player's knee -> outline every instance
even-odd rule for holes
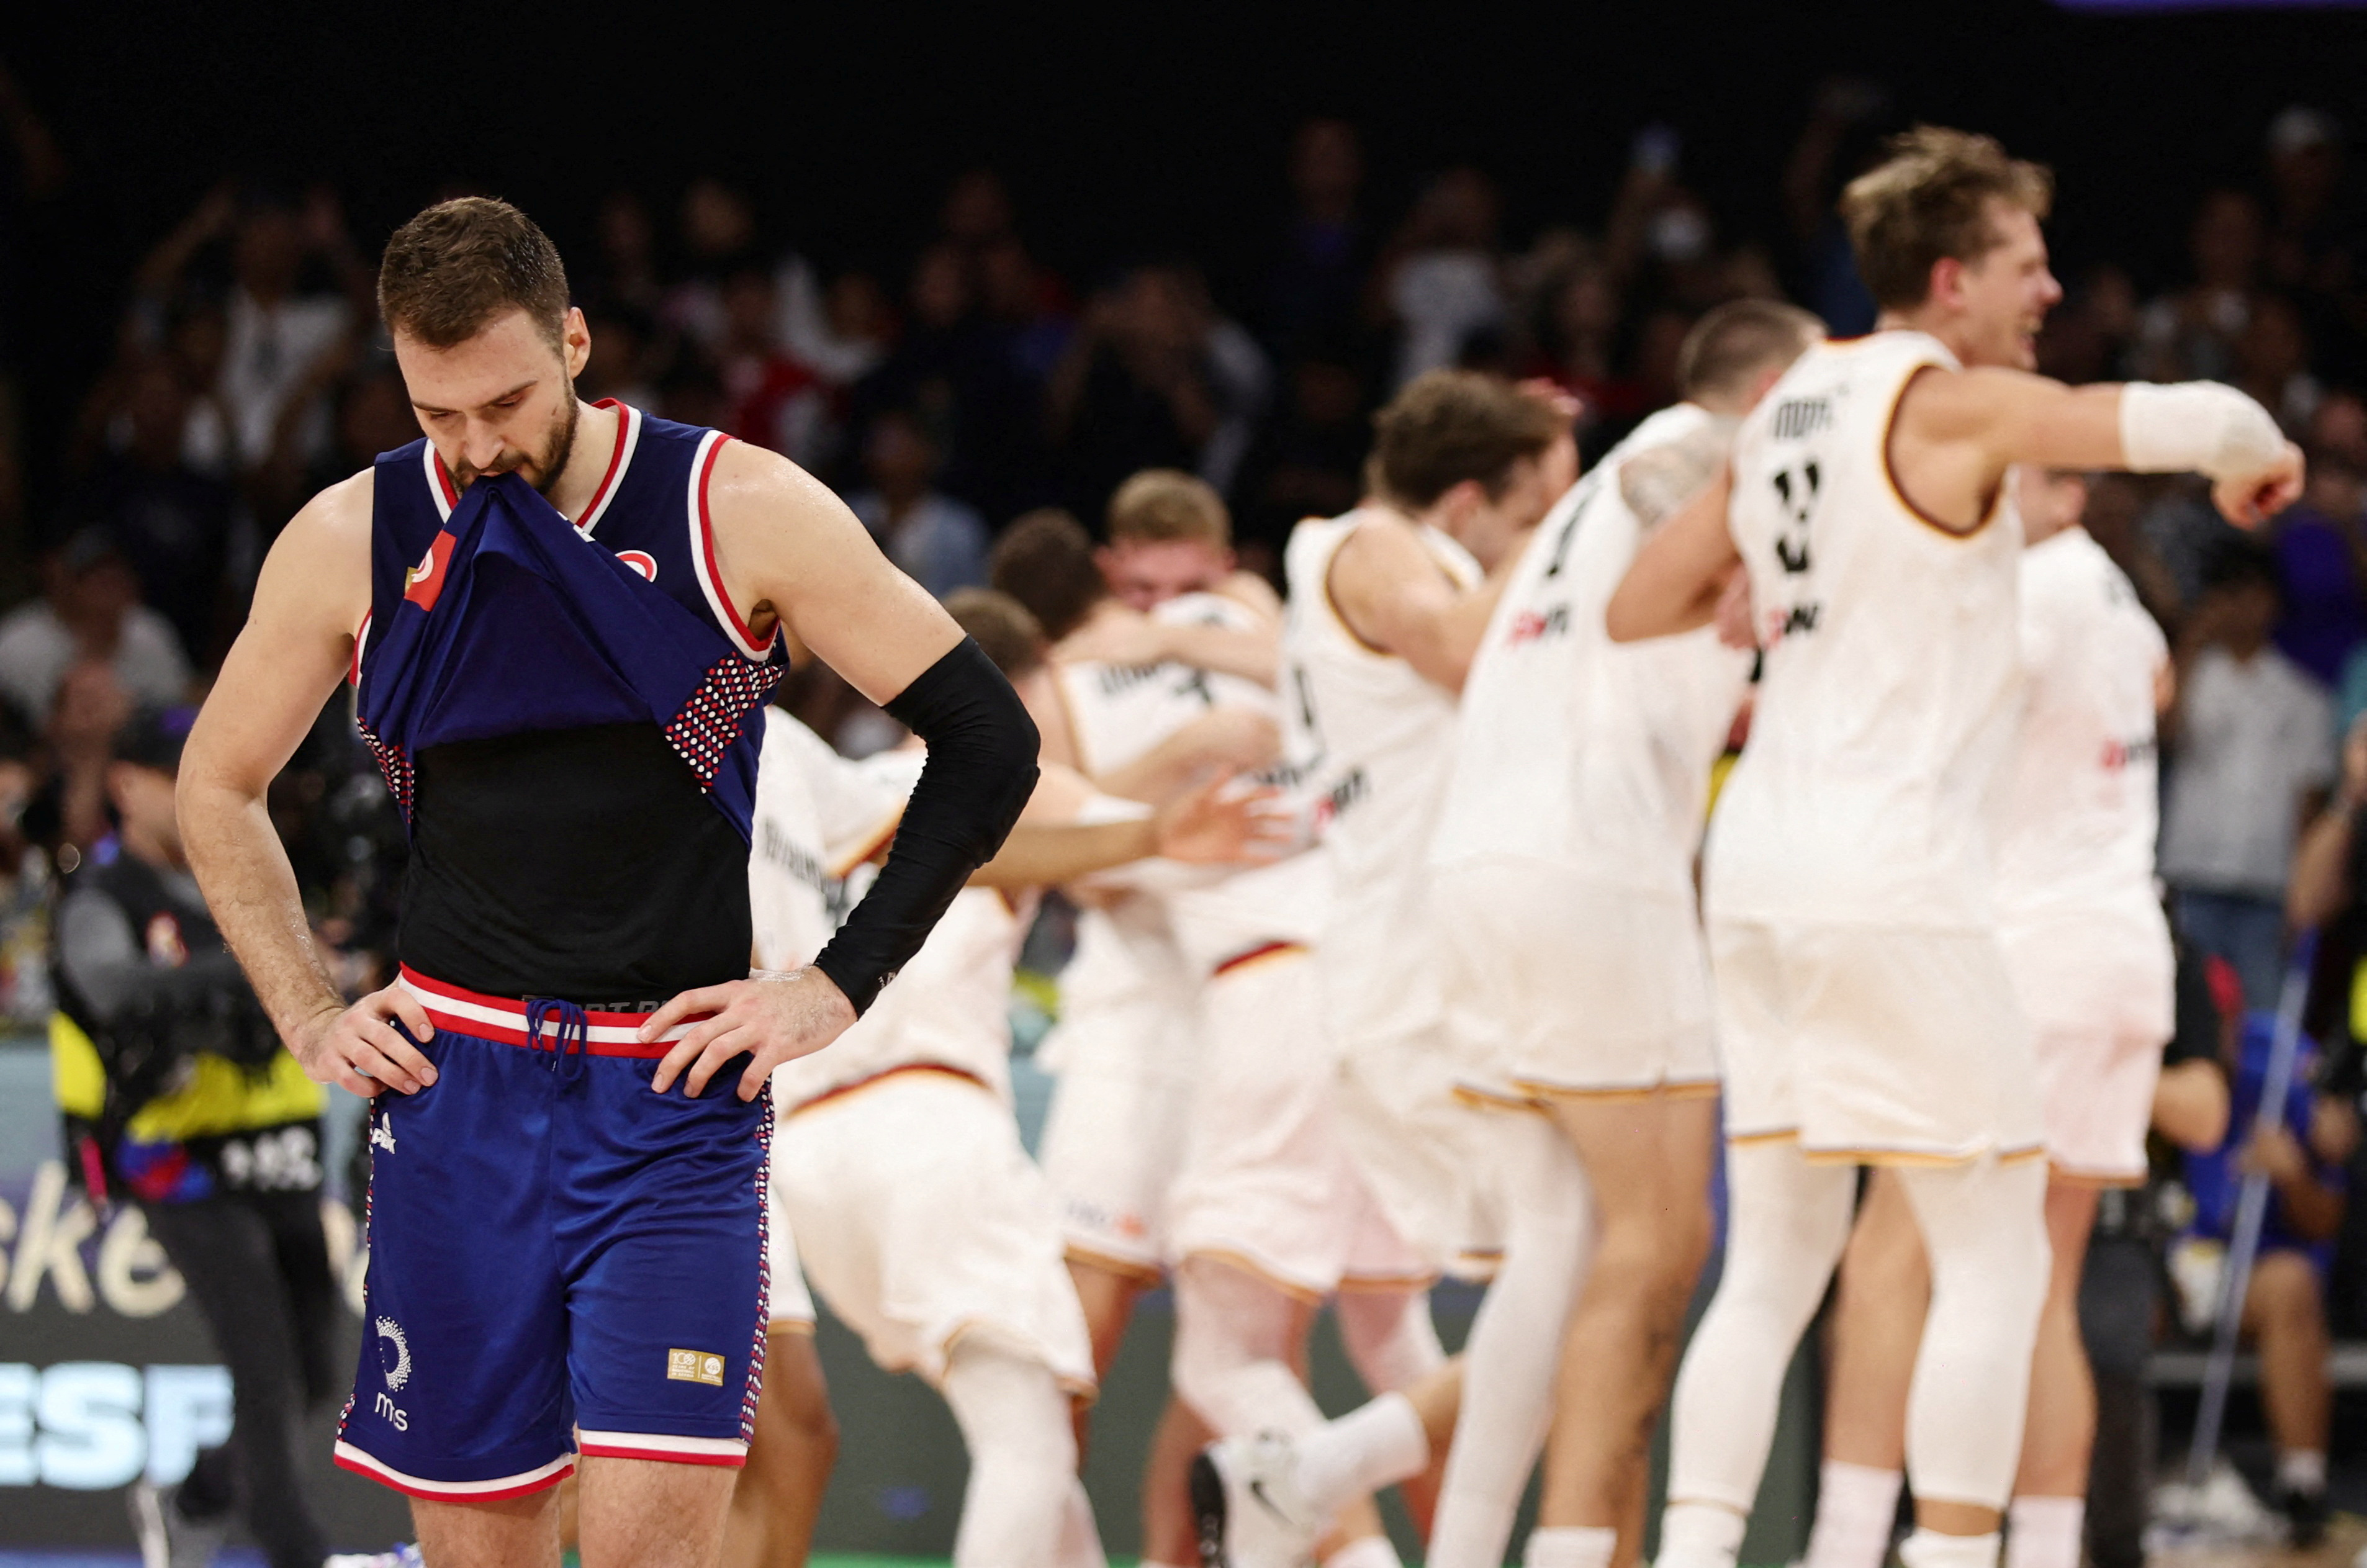
[[[2323,1320],[2323,1306],[2316,1273],[2307,1259],[2295,1253],[2275,1252],[2259,1258],[2248,1288],[2253,1317],[2263,1334],[2314,1331]]]

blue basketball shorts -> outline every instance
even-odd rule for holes
[[[335,1462],[415,1496],[464,1503],[515,1495],[558,1483],[582,1454],[735,1466],[743,1463],[761,1381],[768,1310],[764,1245],[771,1095],[742,1103],[728,1069],[697,1100],[649,1087],[665,1043],[634,1039],[647,1014],[587,1011],[570,1003],[483,997],[405,971],[402,980],[425,1006],[437,1032],[425,1049],[438,1080],[412,1097],[387,1091],[372,1101],[365,1330],[355,1388],[340,1421]]]

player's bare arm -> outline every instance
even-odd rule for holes
[[[1730,469],[1722,466],[1716,477],[1646,538],[1606,608],[1606,630],[1613,640],[1624,642],[1685,632],[1710,624],[1742,562],[1726,524],[1732,482]]]
[[[413,1043],[433,1037],[426,1013],[408,992],[392,986],[347,1007],[319,956],[289,859],[266,807],[266,793],[351,666],[357,630],[368,608],[372,476],[367,471],[324,491],[290,520],[265,560],[250,615],[189,737],[178,778],[178,811],[190,863],[217,920],[282,1038],[311,1077],[369,1096],[389,1086],[409,1094],[435,1081],[436,1071]]]
[[[1205,779],[1210,772],[1254,772],[1268,767],[1281,758],[1280,730],[1272,716],[1246,707],[1221,705],[1195,719],[1127,764],[1094,775],[1093,784],[1105,794],[1157,806],[1173,799]]]
[[[997,856],[970,878],[973,886],[1014,889],[1054,885],[1151,857],[1204,864],[1247,864],[1275,858],[1287,848],[1289,822],[1269,809],[1276,792],[1236,788],[1237,775],[1228,771],[1144,815],[1114,821],[1082,821],[1077,817],[1094,790],[1091,783],[1070,770],[1048,764],[1026,811]]]
[[[1331,565],[1327,588],[1333,605],[1350,630],[1368,646],[1406,660],[1425,680],[1458,694],[1519,551],[1508,549],[1495,570],[1477,588],[1463,590],[1438,566],[1411,525],[1387,514],[1365,520],[1340,547]]]
[[[1099,605],[1084,625],[1062,641],[1058,654],[1061,659],[1132,666],[1171,661],[1214,672],[1232,675],[1272,689],[1277,684],[1279,662],[1279,623],[1255,629],[1163,622],[1114,601]]]
[[[947,799],[949,737],[930,737],[933,753],[898,844],[866,905],[886,890],[914,907],[899,916],[900,932],[857,931],[861,908],[832,947],[842,946],[851,931],[879,947],[916,948],[927,926],[959,884],[938,890],[909,846],[923,796],[937,784],[934,809],[997,817],[993,824],[924,823],[922,852],[939,858],[976,855],[962,875],[991,856],[1026,796],[1019,788],[1033,782],[1037,737],[1007,685],[980,656],[957,660],[963,633],[940,605],[886,559],[851,512],[821,483],[778,455],[732,441],[720,447],[708,493],[719,570],[732,604],[745,606],[749,633],[764,641],[783,626],[857,690],[892,710],[942,674],[951,700],[963,705],[961,742],[980,748],[978,773]],[[698,1019],[658,1065],[651,1087],[664,1093],[679,1076],[694,1098],[731,1056],[751,1055],[737,1092],[751,1100],[777,1065],[822,1048],[845,1030],[900,959],[869,961],[859,998],[832,977],[831,949],[815,964],[787,976],[698,987],[673,998],[643,1025],[643,1039],[658,1039],[686,1019]],[[949,828],[981,827],[990,840],[981,849],[939,837]]]
[[[2259,404],[2235,389],[2209,383],[2069,386],[2023,370],[1978,366],[1965,370],[1928,369],[1916,377],[1900,398],[1889,437],[1891,468],[1910,503],[1944,526],[1969,532],[1985,520],[2009,468],[2017,463],[2060,468],[2202,472],[2213,480],[2214,504],[2237,526],[2253,527],[2299,497],[2303,473],[2302,455]]]

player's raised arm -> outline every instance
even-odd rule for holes
[[[423,1042],[433,1031],[418,1003],[392,987],[348,1009],[319,956],[289,860],[266,807],[266,793],[352,664],[356,631],[368,609],[372,475],[365,472],[324,491],[289,521],[265,560],[250,615],[188,739],[178,774],[176,804],[187,852],[210,908],[282,1038],[311,1077],[369,1096],[389,1086],[412,1093],[435,1080],[435,1069],[392,1022],[401,1018]]]
[[[1624,642],[1682,633],[1711,623],[1722,595],[1741,563],[1726,523],[1732,485],[1730,469],[1722,464],[1717,475],[1647,537],[1606,607],[1606,630],[1613,640]]]
[[[749,606],[749,629],[763,639],[784,624],[819,658],[923,739],[930,753],[880,876],[812,966],[842,995],[826,998],[802,978],[794,996],[778,982],[739,982],[682,993],[643,1026],[644,1038],[656,1038],[685,1014],[714,1010],[662,1063],[652,1085],[662,1091],[686,1067],[694,1095],[728,1056],[746,1050],[755,1056],[740,1087],[752,1099],[776,1063],[820,1047],[867,1007],[881,987],[912,957],[969,875],[993,856],[1025,805],[1036,778],[1037,730],[1007,680],[934,600],[888,561],[853,514],[821,484],[779,456],[733,441],[719,450],[708,492],[719,571],[731,604]]]
[[[1916,378],[1901,398],[1890,438],[1894,469],[1910,488],[1910,499],[1941,509],[1941,520],[1952,522],[1976,504],[1967,497],[1992,495],[2006,468],[2019,463],[2048,468],[2157,472],[2197,471],[2213,480],[2214,502],[2233,524],[2253,527],[2299,497],[2303,477],[2303,457],[2260,404],[2241,391],[2214,382],[2103,384],[2075,388],[2024,370],[1991,365],[1957,371],[1930,370]]]

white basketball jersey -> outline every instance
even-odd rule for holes
[[[1704,901],[1714,918],[1767,923],[1867,922],[1944,929],[1984,928],[1994,921],[1990,812],[2017,719],[2019,525],[2002,505],[1972,535],[1954,535],[1916,513],[1895,487],[1886,451],[1893,413],[1911,378],[1927,367],[1957,367],[1947,348],[1924,333],[1891,331],[1809,350],[1743,423],[1736,443],[1728,528],[1748,570],[1765,655],[1749,743],[1722,795],[1708,839]]]
[[[868,1011],[826,1049],[779,1066],[773,1078],[776,1099],[786,1110],[836,1088],[901,1066],[930,1064],[950,1066],[975,1076],[1008,1102],[1010,1032],[1008,1013],[1014,968],[1035,909],[1034,895],[1014,900],[999,891],[971,887],[958,894],[914,957],[883,987]]]
[[[764,728],[751,827],[750,891],[755,963],[767,969],[792,969],[810,962],[833,933],[847,872],[876,852],[898,822],[920,771],[921,753],[894,750],[858,761],[844,758],[800,721],[776,707],[763,711]]]
[[[1290,606],[1283,641],[1290,759],[1316,794],[1333,877],[1331,911],[1319,944],[1326,968],[1326,987],[1342,1047],[1425,1023],[1436,984],[1428,942],[1423,872],[1453,758],[1456,707],[1455,695],[1425,680],[1404,660],[1372,648],[1349,630],[1331,602],[1328,579],[1336,552],[1369,513],[1298,524],[1285,551]],[[1432,529],[1423,540],[1444,574],[1463,588],[1476,587],[1484,574],[1467,550]]]
[[[1637,550],[1644,530],[1622,483],[1630,461],[1655,451],[1713,478],[1731,429],[1699,405],[1681,404],[1652,415],[1549,512],[1513,571],[1464,686],[1457,745],[1432,859],[1438,865],[1483,857],[1512,857],[1565,864],[1603,883],[1692,901],[1692,862],[1700,840],[1709,776],[1748,685],[1750,654],[1721,646],[1714,628],[1630,645],[1613,644],[1604,628],[1604,609]]]
[[[2169,654],[2163,635],[2124,573],[2086,530],[2074,527],[2024,550],[2021,569],[2021,648],[2027,679],[2021,721],[2001,800],[1998,874],[1999,914],[2008,920],[2087,907],[2160,918],[2154,885],[2158,812],[2155,682]]]

